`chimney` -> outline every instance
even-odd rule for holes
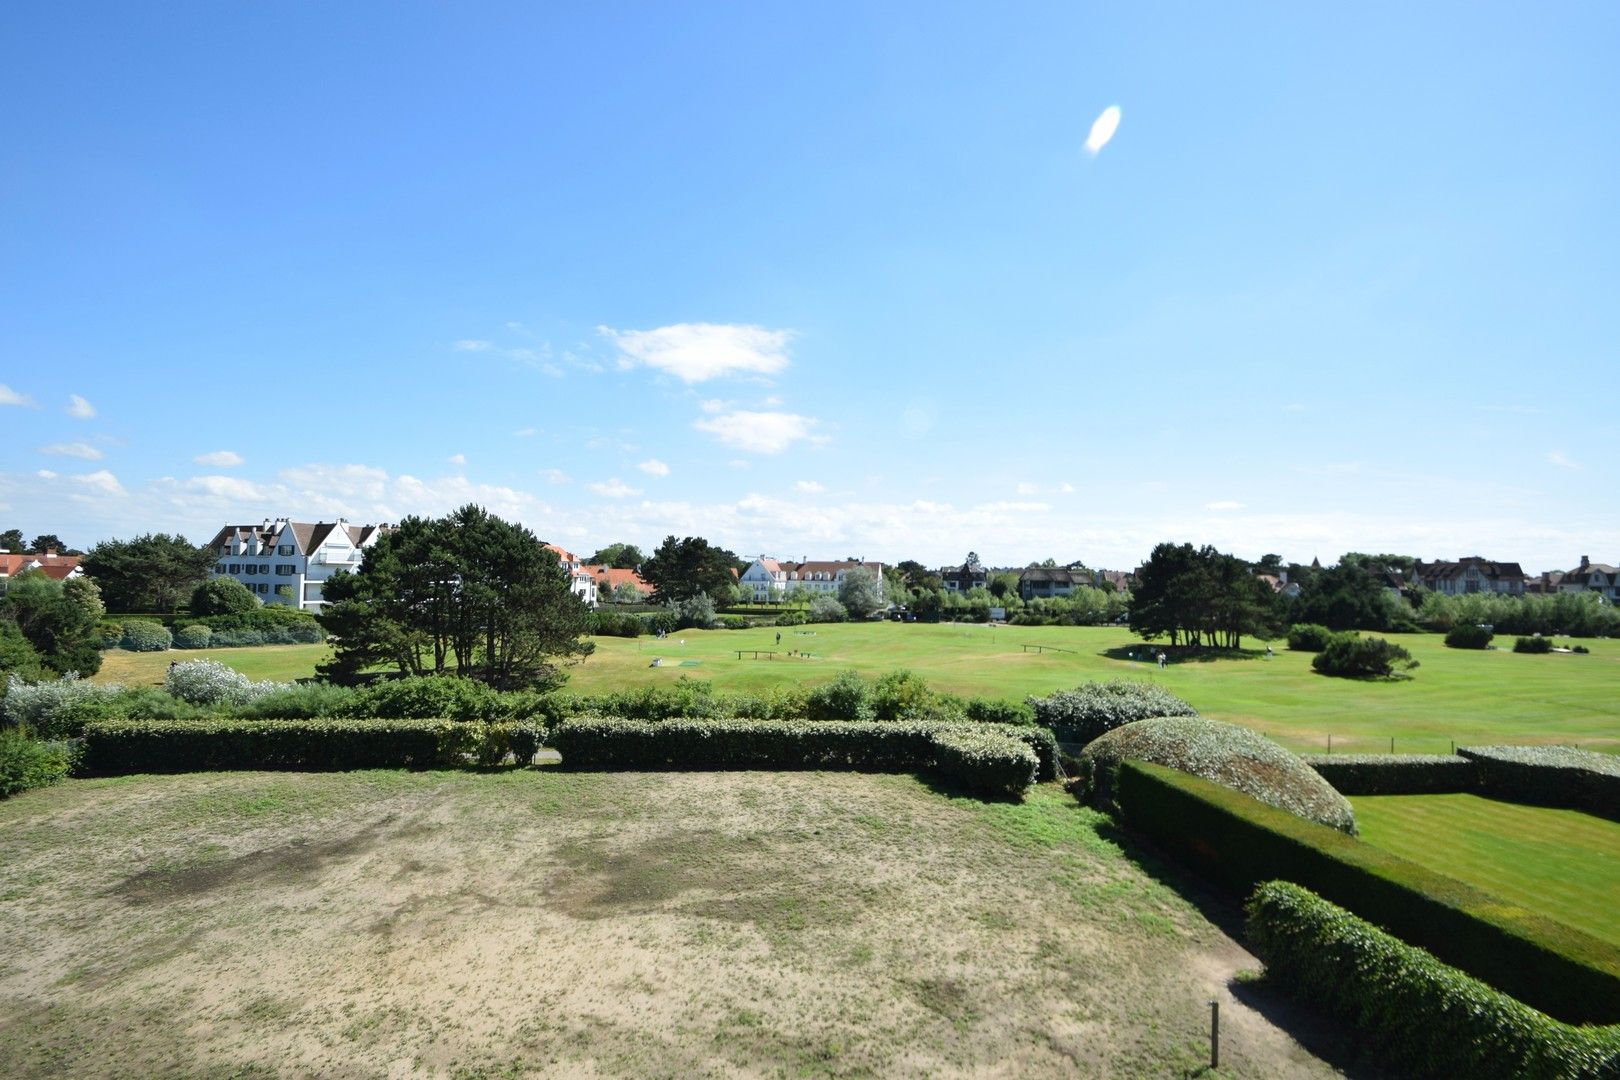
[[[1579,569],[1585,571],[1589,566],[1589,556],[1583,555],[1580,560],[1580,565]]]

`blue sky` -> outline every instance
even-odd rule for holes
[[[0,15],[0,326],[0,526],[59,533],[74,545],[156,529],[203,537],[225,522],[281,515],[391,521],[476,500],[574,549],[696,532],[746,553],[1021,562],[1046,557],[1133,566],[1160,539],[1207,541],[1246,556],[1332,557],[1348,549],[1520,559],[1531,571],[1620,558],[1614,383],[1620,368],[1619,10],[1612,5],[1357,5],[1158,6],[319,4],[6,5]],[[1113,140],[1090,154],[1087,133],[1109,105],[1121,110]]]

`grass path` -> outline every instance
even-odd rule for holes
[[[1227,988],[1232,975],[1256,962],[1196,908],[1120,851],[1104,818],[1048,785],[1019,806],[945,797],[912,777],[804,773],[578,774],[528,770],[504,773],[205,774],[73,782],[0,802],[0,1056],[7,1077],[173,1075],[419,1077],[842,1075],[929,1076],[1186,1076],[1206,1060],[1207,997],[1222,999],[1224,1077],[1327,1076],[1333,1071]]]
[[[1122,658],[1133,645],[1146,657],[1151,650],[1122,628],[1051,628],[879,623],[784,628],[779,646],[774,627],[742,631],[684,631],[667,640],[599,638],[595,655],[571,670],[570,687],[581,692],[671,682],[683,676],[712,681],[719,689],[754,690],[788,682],[825,680],[844,667],[872,675],[908,667],[942,690],[1015,699],[1049,692],[1091,679],[1133,678],[1161,683],[1209,716],[1262,730],[1297,750],[1322,750],[1331,735],[1335,751],[1388,751],[1391,736],[1397,752],[1444,752],[1451,744],[1568,741],[1597,750],[1620,751],[1620,641],[1591,641],[1592,655],[1518,655],[1508,649],[1477,651],[1446,649],[1438,635],[1389,635],[1409,649],[1422,665],[1407,682],[1367,682],[1325,678],[1310,672],[1310,656],[1279,649],[1274,656],[1178,663],[1161,672],[1152,664]],[[308,676],[325,653],[325,646],[268,646],[260,649],[220,650],[212,654],[257,679]],[[188,653],[135,654],[108,652],[100,681],[160,682],[169,661]],[[783,655],[773,660],[737,659],[736,649],[778,649]],[[1066,651],[1025,651],[1036,644]],[[662,657],[666,666],[650,668],[653,657]],[[787,651],[811,654],[789,659]]]
[[[1363,841],[1377,846],[1620,945],[1620,824],[1576,811],[1520,805],[1463,794],[1450,795],[1353,797],[1352,801]]]

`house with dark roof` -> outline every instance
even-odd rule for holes
[[[22,573],[37,570],[53,580],[61,580],[82,575],[83,571],[79,564],[81,556],[60,555],[53,551],[35,554],[23,554],[0,552],[0,596],[4,595],[12,579]]]
[[[333,522],[297,522],[286,519],[266,519],[259,525],[228,525],[220,530],[209,544],[218,560],[211,576],[235,578],[267,604],[281,604],[318,614],[325,604],[322,594],[324,583],[340,570],[357,571],[364,551],[391,527],[387,525],[353,525],[340,518]]]
[[[1095,579],[1090,572],[1082,569],[1031,567],[1020,571],[1018,585],[1020,597],[1027,601],[1035,599],[1071,595],[1075,588],[1095,587]]]
[[[1558,591],[1576,593],[1595,592],[1610,602],[1620,602],[1620,569],[1613,565],[1591,562],[1587,556],[1582,556],[1578,567],[1563,574],[1558,583]]]
[[[1451,562],[1445,561],[1426,563],[1419,561],[1414,564],[1411,579],[1412,584],[1446,595],[1461,595],[1481,593],[1522,596],[1525,590],[1526,576],[1519,563],[1488,560],[1479,556],[1467,556]]]
[[[964,593],[976,588],[985,588],[987,584],[988,570],[977,562],[964,562],[960,567],[941,567],[937,572],[945,591]]]

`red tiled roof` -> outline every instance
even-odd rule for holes
[[[72,575],[79,565],[81,556],[21,554],[0,554],[0,576],[10,577],[31,569],[38,569],[48,577],[57,580],[63,580]]]
[[[643,594],[649,594],[655,590],[643,579],[636,570],[615,568],[602,565],[587,565],[582,567],[597,584],[599,590],[609,592],[623,584],[630,584]]]

